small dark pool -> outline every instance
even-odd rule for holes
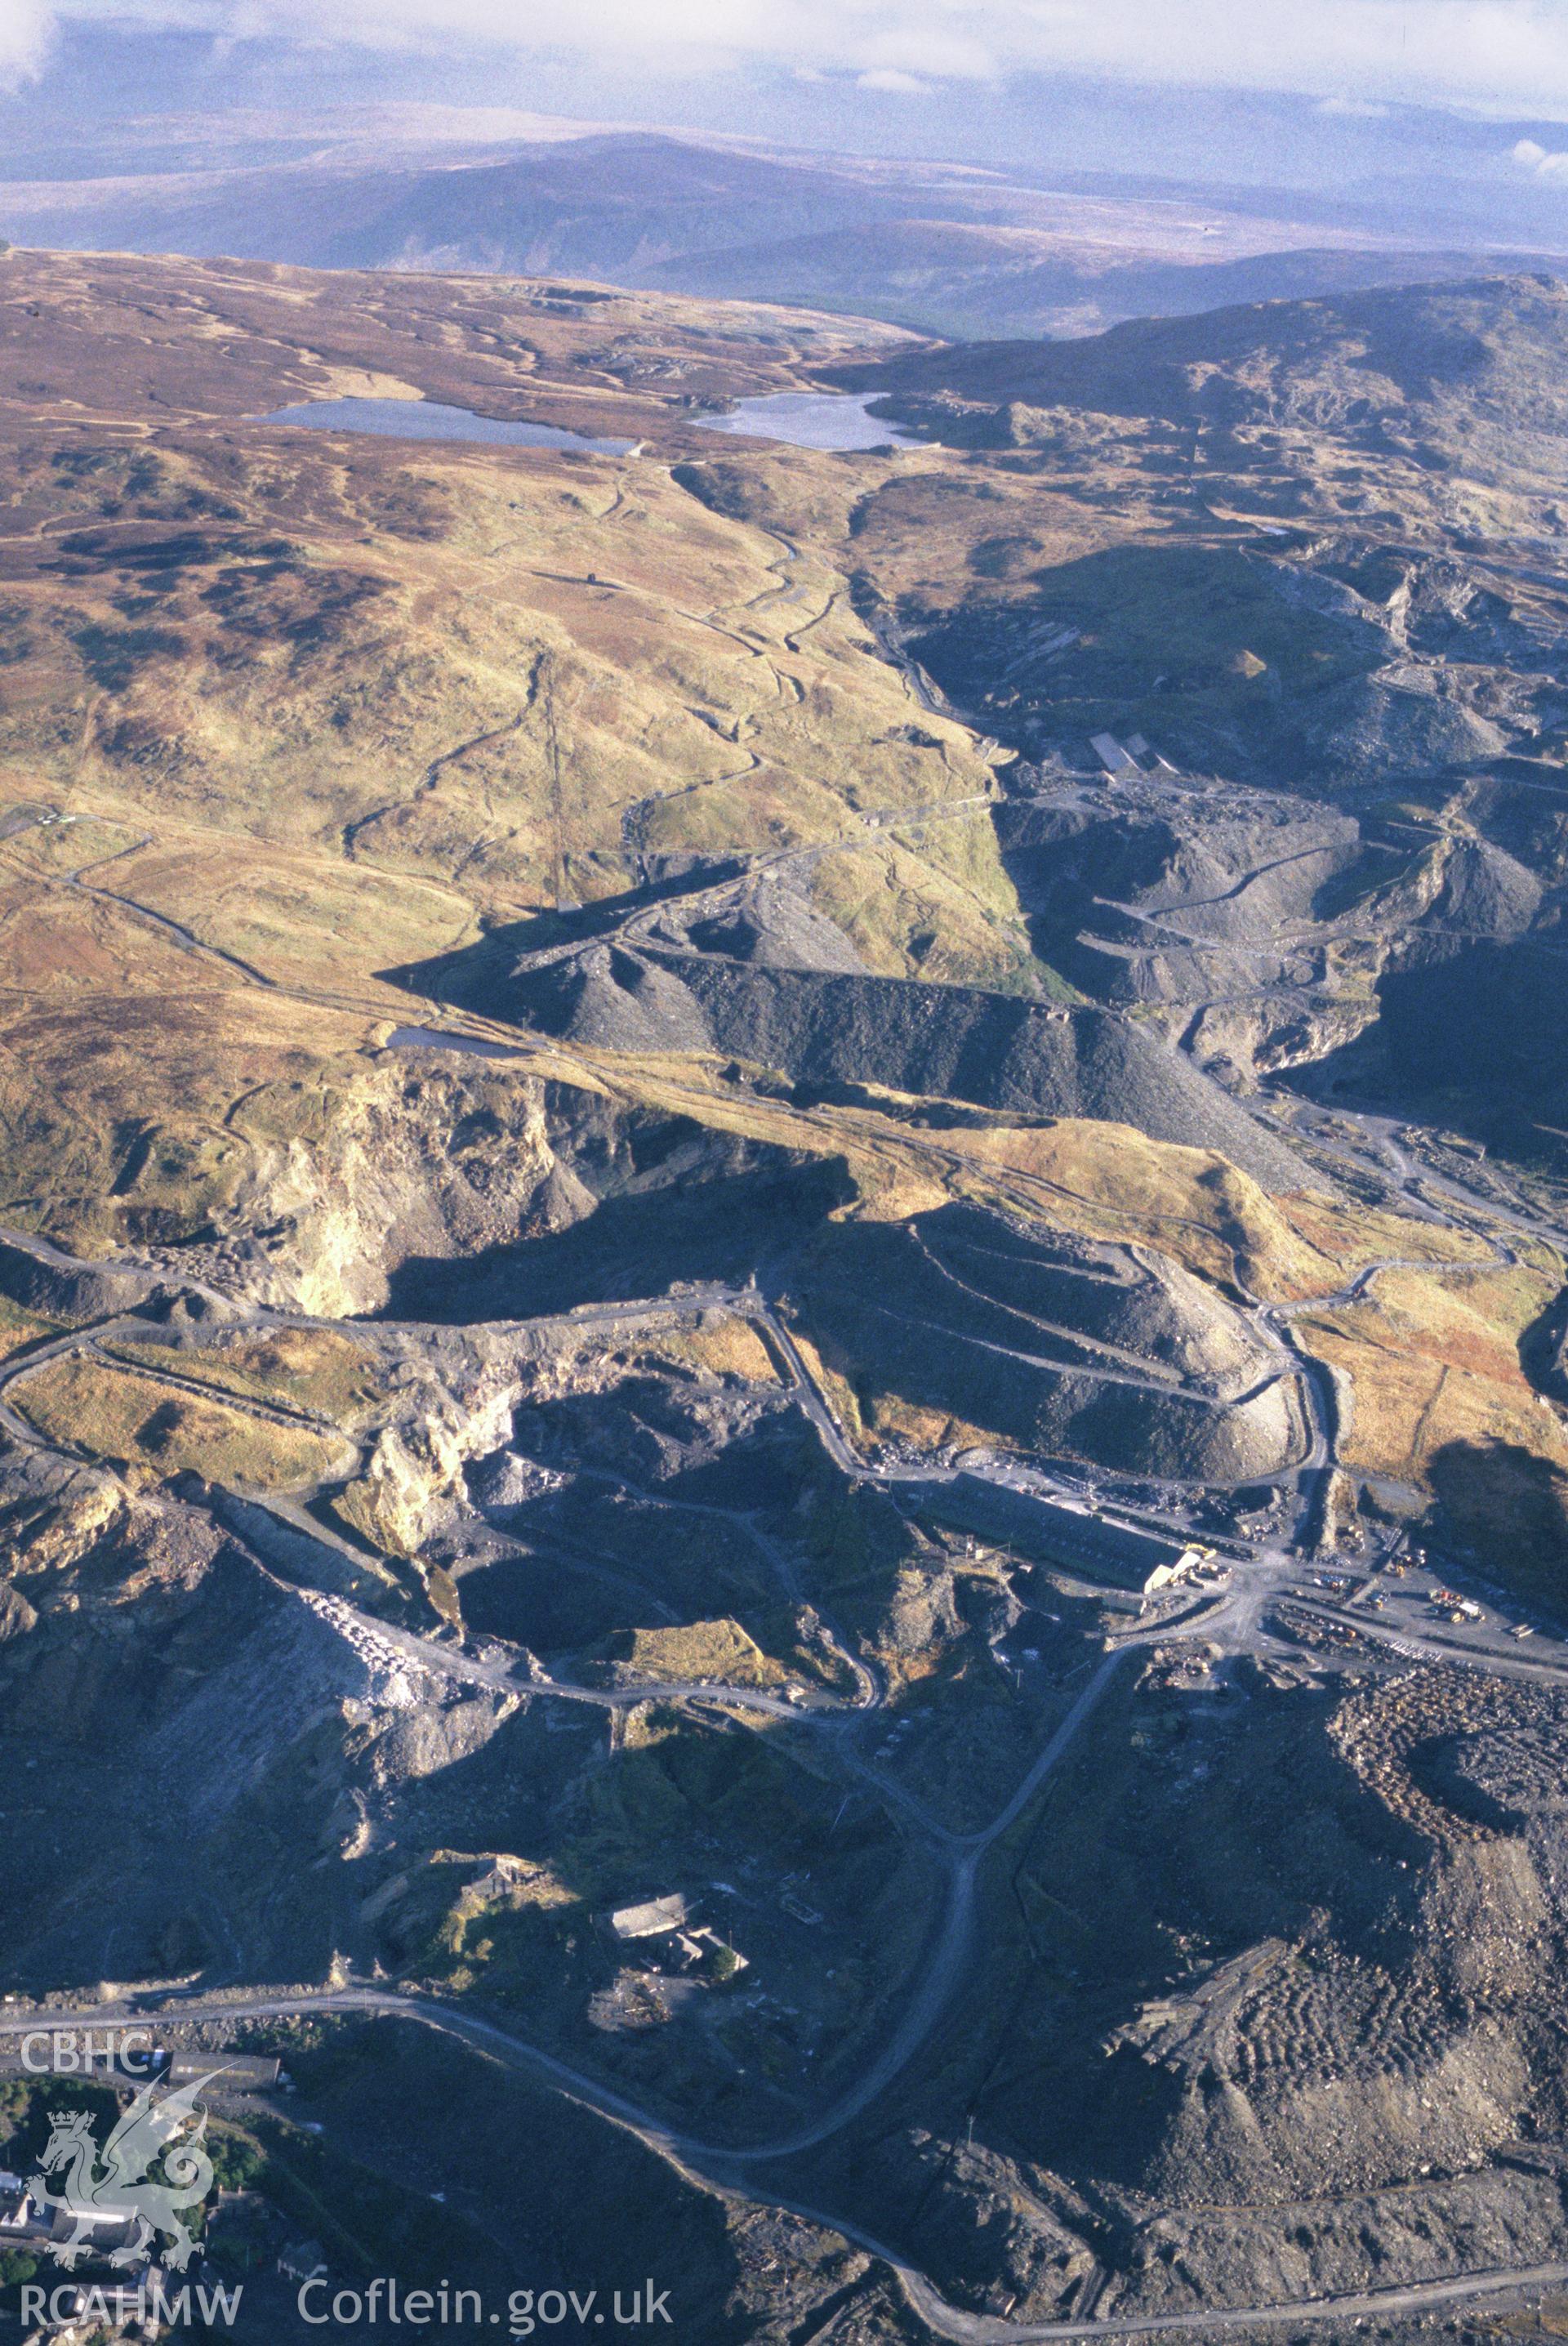
[[[388,1038],[388,1047],[395,1049],[427,1049],[450,1051],[489,1058],[507,1058],[518,1056],[517,1052],[504,1045],[457,1032],[415,1026],[398,1026]]]

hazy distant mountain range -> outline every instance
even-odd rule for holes
[[[727,298],[758,298],[875,316],[953,337],[1076,333],[1140,313],[1190,314],[1225,303],[1442,278],[1484,267],[1539,266],[1552,252],[1423,244],[1410,232],[1373,235],[1323,201],[1176,188],[1166,193],[1074,172],[1048,186],[1003,170],[793,153],[647,131],[530,122],[526,138],[494,137],[494,120],[459,109],[347,109],[334,135],[311,138],[310,127],[242,115],[182,139],[177,120],[122,129],[111,148],[71,160],[71,175],[15,178],[0,188],[0,232],[24,245],[230,255],[320,266],[571,274],[634,287]]]

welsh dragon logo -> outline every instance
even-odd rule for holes
[[[99,2157],[92,2116],[84,2110],[54,2111],[40,2168],[27,2187],[35,2202],[73,2220],[71,2232],[48,2243],[50,2252],[69,2270],[90,2249],[96,2229],[134,2220],[135,2233],[107,2259],[115,2268],[130,2267],[154,2249],[161,2233],[168,2239],[162,2261],[183,2271],[197,2244],[180,2212],[200,2205],[213,2187],[214,2168],[204,2147],[208,2114],[198,2110],[195,2097],[206,2076],[161,2096],[154,2084],[143,2087],[118,2118]],[[46,2178],[66,2169],[64,2188],[50,2190]]]

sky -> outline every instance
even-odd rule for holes
[[[1019,76],[1067,73],[1166,87],[1291,93],[1349,109],[1411,104],[1568,120],[1568,0],[0,0],[0,69],[14,79],[40,70],[63,27],[86,21],[198,32],[240,44],[273,37],[342,49],[358,45],[498,53],[505,60],[607,62],[665,76],[765,70],[843,80],[871,97],[926,105],[948,92],[1004,87]]]
[[[304,154],[359,107],[420,99],[463,108],[505,107],[585,123],[737,136],[788,148],[982,164],[1059,187],[1084,174],[1133,194],[1196,188],[1290,218],[1471,250],[1562,252],[1568,239],[1568,0],[0,0],[0,181],[187,168],[219,162],[278,160],[280,138]]]

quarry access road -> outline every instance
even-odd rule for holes
[[[905,648],[891,621],[881,615],[872,617],[866,625],[887,662],[900,672],[910,697],[929,714],[962,725],[979,740],[988,739],[946,696],[927,669]]]
[[[0,2037],[15,2037],[45,2026],[104,2027],[124,2021],[175,2025],[336,2014],[403,2017],[463,2043],[626,2129],[697,2189],[790,2212],[840,2233],[887,2264],[914,2313],[934,2334],[962,2346],[1030,2346],[1035,2341],[1187,2334],[1418,2310],[1568,2280],[1568,2265],[1536,2265],[1288,2302],[1032,2324],[970,2312],[947,2301],[929,2279],[897,2253],[839,2215],[798,2203],[748,2178],[749,2171],[801,2155],[840,2133],[864,2113],[911,2063],[935,2029],[959,1985],[972,1943],[977,1876],[987,1851],[1016,1823],[1072,1746],[1107,1688],[1128,1646],[1154,1642],[1164,1634],[1156,1627],[1106,1656],[1004,1806],[983,1831],[960,1837],[939,1827],[932,1834],[948,1868],[948,1894],[932,1947],[890,2042],[860,2079],[817,2119],[772,2142],[746,2148],[703,2142],[494,2023],[429,1998],[360,1985],[286,1994],[237,1992],[173,2003],[55,2007],[0,2020]],[[376,1624],[382,1634],[443,1673],[458,1661],[464,1678],[522,1690],[509,1666],[484,1663]],[[801,1713],[741,1689],[690,1688],[708,1699],[741,1698],[799,1720]],[[1495,1659],[1521,1675],[1541,1676],[1541,1667],[1506,1655]],[[645,1689],[616,1689],[609,1699],[644,1699]],[[542,1689],[592,1699],[589,1690]]]
[[[75,1341],[63,1347],[87,1356],[106,1369],[176,1390],[213,1408],[232,1408],[287,1429],[335,1439],[358,1462],[362,1460],[363,1447],[329,1415],[253,1393],[238,1393],[229,1388],[187,1375],[175,1369],[137,1359],[124,1359],[103,1350],[101,1341],[107,1334],[152,1344],[167,1339],[167,1331],[161,1325],[131,1318],[74,1332]]]
[[[881,2261],[891,2271],[911,2310],[934,2335],[960,2346],[1044,2346],[1044,2341],[1196,2334],[1329,2320],[1348,2322],[1394,2313],[1417,2312],[1485,2297],[1552,2287],[1568,2281],[1568,2261],[1500,2268],[1359,2291],[1256,2304],[1032,2323],[977,2313],[952,2304],[905,2258],[850,2220],[748,2183],[733,2172],[734,2154],[709,2151],[609,2088],[479,2016],[397,1991],[359,1985],[292,1994],[239,1994],[151,2009],[136,2003],[53,2007],[0,2020],[0,2038],[21,2038],[56,2028],[99,2032],[124,2025],[176,2026],[331,2015],[402,2018],[424,2025],[542,2083],[633,2135],[694,2188],[722,2200],[759,2205],[827,2229]]]
[[[1390,1617],[1359,1605],[1355,1596],[1339,1600],[1323,1594],[1320,1577],[1309,1576],[1300,1558],[1280,1552],[1256,1556],[1214,1599],[1176,1620],[1157,1618],[1116,1639],[1118,1649],[1214,1637],[1230,1653],[1304,1650],[1289,1622],[1277,1619],[1266,1627],[1262,1617],[1279,1602],[1328,1627],[1352,1630],[1369,1645],[1389,1648],[1397,1659],[1464,1668],[1533,1684],[1562,1686],[1568,1681],[1568,1639],[1537,1627],[1527,1651],[1511,1638],[1505,1622],[1484,1623],[1461,1633],[1450,1633],[1421,1618],[1407,1619],[1403,1609]],[[1426,1600],[1420,1587],[1404,1593],[1403,1606],[1412,1611]],[[1323,1656],[1308,1647],[1303,1658],[1321,1667]]]
[[[177,919],[107,888],[94,885],[79,874],[46,874],[33,865],[21,866],[21,875],[36,884],[72,891],[152,927],[178,951],[223,969],[245,982],[274,992],[280,991],[275,980],[239,955],[206,941]],[[156,842],[150,836],[120,853],[129,854]],[[12,869],[18,868],[7,858]]]
[[[95,1349],[93,1339],[119,1326],[119,1314],[60,1334],[36,1339],[21,1346],[0,1364],[0,1396],[54,1363]],[[48,1437],[6,1401],[0,1399],[0,1426],[25,1447],[97,1464],[97,1458],[89,1451],[65,1446]]]
[[[0,1395],[53,1364],[68,1358],[87,1359],[113,1374],[163,1386],[214,1409],[250,1415],[287,1431],[304,1432],[339,1443],[350,1474],[362,1462],[363,1447],[327,1415],[182,1374],[178,1370],[144,1360],[123,1358],[102,1348],[106,1338],[167,1346],[168,1331],[160,1323],[141,1319],[135,1312],[117,1312],[22,1346],[0,1364]],[[25,1437],[34,1446],[58,1447],[8,1407],[0,1413],[0,1423],[26,1427]],[[240,1313],[232,1316],[232,1324],[265,1326],[265,1318]],[[92,1459],[91,1452],[76,1454]]]
[[[614,1710],[656,1701],[692,1701],[756,1712],[788,1723],[799,1724],[816,1718],[864,1717],[864,1708],[825,1693],[804,1693],[799,1703],[748,1687],[703,1679],[641,1681],[632,1685],[595,1688],[556,1680],[536,1664],[535,1676],[521,1673],[513,1659],[489,1661],[400,1627],[359,1610],[347,1598],[333,1595],[346,1633],[351,1629],[384,1643],[423,1677],[514,1697],[538,1695]],[[275,1589],[301,1603],[309,1593],[277,1574],[245,1538],[226,1524],[225,1535]]]
[[[1340,1105],[1324,1107],[1309,1098],[1294,1104],[1314,1109],[1322,1125],[1350,1124],[1365,1134],[1396,1179],[1399,1194],[1410,1210],[1420,1218],[1479,1235],[1486,1235],[1419,1194],[1418,1184],[1474,1218],[1497,1223],[1560,1248],[1568,1245],[1568,1232],[1517,1201],[1500,1199],[1486,1190],[1471,1188],[1454,1176],[1412,1162],[1399,1136],[1418,1128],[1411,1118]],[[1309,1123],[1305,1128],[1312,1141],[1329,1155],[1341,1157],[1364,1172],[1374,1160],[1373,1153],[1356,1151]]]
[[[1321,1546],[1328,1525],[1329,1488],[1338,1464],[1339,1403],[1332,1370],[1300,1344],[1290,1324],[1290,1314],[1262,1305],[1253,1308],[1254,1323],[1271,1333],[1294,1363],[1294,1376],[1308,1437],[1308,1451],[1294,1469],[1298,1503],[1291,1537],[1296,1547],[1312,1553]]]
[[[974,2314],[949,2303],[921,2274],[884,2249],[871,2249],[891,2265],[911,2309],[938,2335],[960,2346],[1035,2346],[1050,2341],[1089,2341],[1096,2338],[1206,2333],[1212,2331],[1287,2327],[1298,2320],[1333,2320],[1347,2322],[1399,2312],[1419,2311],[1490,2295],[1548,2286],[1568,2280],[1568,2263],[1547,2263],[1512,2270],[1502,2269],[1384,2289],[1265,2304],[1117,2318],[1115,2313],[1083,2320],[1049,2323],[1014,2323],[1000,2317]],[[860,2246],[871,2244],[857,2233]]]
[[[1403,1658],[1466,1668],[1532,1682],[1561,1685],[1568,1680],[1568,1646],[1543,1644],[1543,1649],[1526,1654],[1491,1644],[1442,1637],[1421,1627],[1383,1621],[1363,1610],[1325,1602],[1306,1591],[1284,1587],[1277,1592],[1304,1613],[1337,1626],[1352,1628],[1363,1638],[1389,1647]]]
[[[755,1283],[712,1281],[661,1297],[625,1299],[584,1305],[551,1317],[572,1326],[621,1326],[719,1310],[749,1318],[766,1341],[781,1375],[840,1470],[856,1481],[886,1488],[927,1487],[953,1481],[956,1470],[924,1462],[917,1465],[872,1464],[853,1450],[771,1294]],[[704,1701],[798,1723],[861,1716],[879,1707],[882,1694],[839,1637],[840,1649],[857,1682],[854,1702],[811,1689],[794,1700],[723,1681],[682,1680],[609,1688],[518,1679],[510,1665],[482,1666],[447,1647],[397,1631],[408,1658],[423,1670],[512,1693],[532,1690],[615,1710],[651,1699]],[[1336,1294],[1275,1308],[1252,1300],[1249,1313],[1276,1352],[1291,1356],[1310,1445],[1296,1470],[1299,1499],[1293,1536],[1298,1548],[1310,1552],[1320,1543],[1328,1486],[1335,1462],[1339,1402],[1330,1371],[1297,1343],[1290,1322],[1300,1311],[1362,1295],[1379,1270],[1396,1268],[1443,1268],[1400,1257],[1363,1265]],[[30,1446],[58,1449],[6,1404],[5,1389],[58,1357],[97,1353],[96,1339],[121,1331],[157,1337],[162,1331],[132,1311],[111,1313],[28,1346],[0,1367],[0,1426]],[[281,1424],[326,1431],[326,1422],[258,1396],[208,1388],[172,1371],[158,1371],[159,1380],[190,1394]],[[0,1229],[0,1239],[53,1271],[102,1274],[104,1266],[80,1261],[29,1233]],[[311,1317],[226,1301],[225,1321],[252,1327],[321,1324]],[[976,1461],[970,1470],[1007,1488],[1016,1487],[1016,1471]],[[1073,1501],[1074,1493],[1048,1475],[1031,1478],[1047,1497]],[[152,1285],[168,1283],[168,1272],[148,1266],[116,1265]],[[298,1533],[340,1545],[300,1513],[287,1509]],[[859,1770],[897,1807],[911,1805],[871,1771]],[[1516,1656],[1491,1656],[1505,1669],[1519,1660],[1521,1676],[1535,1675]],[[280,1515],[287,1504],[256,1494],[262,1504]],[[1463,1650],[1483,1667],[1488,1649],[1467,1647]],[[109,1358],[106,1368],[132,1367]]]
[[[1120,1664],[1120,1653],[1105,1657],[1012,1797],[989,1827],[971,1837],[948,1836],[952,1862],[946,1908],[928,1964],[886,2045],[860,2080],[816,2120],[778,2141],[741,2150],[697,2143],[687,2137],[676,2137],[682,2150],[722,2168],[752,2166],[789,2157],[820,2146],[858,2118],[905,2069],[935,2028],[958,1984],[972,1944],[976,1878],[984,1854],[1016,1821],[1067,1752],[1105,1694]]]
[[[762,1530],[754,1512],[688,1499],[667,1499],[646,1486],[601,1466],[579,1469],[579,1480],[605,1484],[645,1504],[666,1505],[677,1513],[718,1522],[738,1530],[764,1559],[791,1604],[799,1610],[809,1604],[797,1566],[779,1544]],[[842,1627],[825,1614],[820,1602],[809,1606],[817,1617],[820,1639],[840,1666],[854,1679],[857,1690],[856,1709],[874,1708],[886,1696],[882,1676],[853,1650]]]
[[[722,2189],[728,2170],[785,2159],[823,2143],[860,2116],[907,2066],[935,2027],[957,1984],[972,1943],[976,1876],[987,1850],[1012,1828],[1075,1740],[1119,1668],[1120,1655],[1106,1655],[1007,1803],[985,1830],[966,1838],[952,1864],[947,1906],[932,1955],[888,2043],[863,2076],[817,2119],[778,2140],[748,2147],[710,2144],[656,2119],[609,2088],[479,2016],[424,1997],[361,1986],[259,1995],[246,1990],[152,2008],[137,2003],[42,2008],[0,2021],[0,2038],[28,2035],[46,2028],[85,2027],[98,2031],[127,2022],[186,2025],[216,2020],[232,2023],[331,2012],[384,2014],[412,2017],[491,2051],[499,2049],[566,2094],[636,2132],[644,2142],[689,2172],[688,2161],[700,2161]],[[748,2193],[771,2206],[772,2195]],[[836,2218],[818,2218],[840,2229]]]

